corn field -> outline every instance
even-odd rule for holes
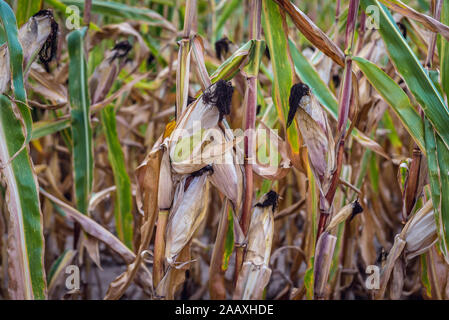
[[[449,0],[76,0],[0,0],[0,299],[105,300],[131,299],[160,300],[366,300],[449,299]]]

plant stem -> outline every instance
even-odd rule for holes
[[[190,40],[196,14],[196,0],[187,0],[186,5],[185,17],[184,22],[183,37],[180,41],[180,46],[178,54],[178,66],[176,74],[176,119],[178,119],[187,105],[187,101],[189,85],[190,65],[191,39]]]
[[[251,216],[251,211],[253,199],[253,173],[252,164],[254,153],[254,134],[257,104],[257,75],[252,75],[247,78],[247,86],[245,96],[245,104],[246,108],[245,125],[244,151],[245,155],[244,167],[245,171],[245,189],[242,212],[240,223],[243,232],[246,237],[249,228]],[[252,0],[249,7],[251,12],[249,33],[251,39],[259,40],[261,36],[261,0]],[[236,281],[243,262],[243,248],[239,247],[236,253],[236,267],[234,276],[234,280]]]
[[[345,37],[345,52],[346,56],[343,83],[339,103],[340,107],[338,121],[338,132],[339,138],[337,146],[337,159],[336,168],[332,176],[329,189],[324,197],[320,194],[320,217],[318,226],[317,239],[318,240],[325,227],[328,217],[329,217],[335,192],[339,182],[339,177],[343,161],[344,152],[345,136],[352,94],[352,61],[351,56],[354,39],[355,26],[357,18],[359,5],[360,0],[351,0],[349,7],[346,30]]]

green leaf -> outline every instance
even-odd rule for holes
[[[46,3],[51,7],[60,11],[68,18],[75,19],[79,19],[79,20],[81,24],[82,18],[74,12],[70,10],[67,10],[68,6],[63,3],[59,0],[45,0]],[[90,28],[94,30],[99,31],[101,30],[98,26],[91,22],[89,25]]]
[[[427,262],[427,258],[429,255],[429,253],[425,253],[421,255],[420,254],[421,270],[422,270],[421,277],[421,281],[425,289],[427,297],[430,298],[432,297],[432,293],[431,295],[432,290],[431,286],[431,282],[429,278]]]
[[[383,117],[382,122],[385,128],[388,129],[388,137],[393,147],[397,150],[398,154],[399,154],[402,147],[402,142],[401,142],[398,134],[392,119],[389,113],[390,112],[385,112]]]
[[[293,84],[293,76],[292,67],[288,53],[289,51],[286,33],[284,32],[283,19],[279,7],[274,1],[268,0],[262,0],[262,21],[265,38],[270,53],[274,78],[272,93],[274,103],[278,111],[279,118],[284,127],[287,121],[289,106],[289,100],[290,90]],[[299,134],[297,128],[296,119],[293,124],[286,131],[288,141],[291,147],[292,152],[297,156],[299,155]]]
[[[22,47],[19,41],[16,21],[13,11],[6,2],[0,0],[0,17],[8,47],[11,70],[2,70],[2,72],[10,72],[13,80],[14,95],[17,106],[4,95],[0,95],[0,164],[5,167],[1,170],[7,185],[9,194],[7,203],[10,216],[11,228],[9,232],[12,238],[9,250],[9,258],[16,263],[9,265],[10,283],[15,282],[15,287],[11,288],[15,299],[45,299],[47,294],[44,264],[43,266],[44,246],[42,219],[38,194],[37,178],[34,173],[31,159],[26,146],[31,138],[31,129],[32,123],[30,111],[26,105],[27,99],[23,81],[23,54]],[[25,133],[23,127],[25,123]]]
[[[70,127],[70,119],[64,119],[60,120],[46,120],[40,121],[33,123],[32,136],[32,140],[36,140],[48,135],[50,135],[68,128]]]
[[[232,78],[240,69],[248,56],[249,56],[255,45],[255,40],[250,40],[241,47],[236,51],[227,59],[214,71],[210,77],[212,83],[214,83],[221,79],[228,80]]]
[[[19,0],[17,6],[16,15],[17,23],[19,27],[23,25],[29,18],[38,12],[41,8],[42,4],[42,0]]]
[[[378,67],[371,62],[360,57],[353,57],[353,59],[372,85],[391,107],[421,150],[425,153],[424,132],[423,123],[421,117],[411,103],[409,98],[399,85]]]
[[[99,1],[93,0],[91,10],[93,13],[100,14],[113,17],[117,17],[122,18],[126,20],[135,20],[145,22],[151,25],[159,26],[175,32],[176,30],[172,24],[159,14],[156,12],[147,8],[137,7],[133,6],[129,6],[123,3],[116,2],[110,1]],[[62,3],[68,6],[72,5],[76,6],[81,9],[84,9],[84,0],[61,0]]]
[[[237,8],[242,2],[241,0],[229,0],[231,1],[226,1],[226,2],[220,15],[218,19],[215,27],[214,36],[215,42],[220,36],[221,38],[222,30],[224,25],[228,20],[231,15],[237,13],[235,12]]]
[[[87,28],[71,32],[68,36],[69,66],[69,91],[71,111],[71,126],[73,145],[73,157],[75,197],[78,210],[84,214],[88,214],[88,204],[93,182],[93,151],[92,132],[90,120],[90,102],[87,81],[87,66],[84,51],[84,38]]]
[[[421,106],[423,111],[446,146],[449,146],[449,112],[441,96],[419,61],[405,40],[387,8],[379,3],[377,0],[362,0],[362,4],[365,9],[370,5],[377,6],[379,11],[380,25],[379,33],[381,34],[391,61],[400,75],[401,75],[413,95]]]
[[[76,251],[71,249],[66,249],[53,263],[49,271],[49,273],[47,279],[48,284],[49,282],[49,291],[51,291],[51,289],[60,275],[65,273],[64,267],[66,266],[72,261],[76,254]]]
[[[313,269],[314,263],[314,257],[312,257],[309,262],[309,267],[306,271],[304,275],[304,285],[306,289],[306,294],[307,300],[313,300],[314,294],[314,267]]]
[[[229,263],[230,258],[234,249],[234,225],[233,212],[231,207],[230,206],[228,213],[228,226],[226,234],[224,251],[223,256],[222,270],[227,270]]]
[[[338,119],[338,102],[328,87],[323,81],[318,73],[315,69],[296,47],[293,42],[289,39],[290,51],[295,68],[295,70],[300,79],[311,88],[313,93],[329,114],[336,120]],[[351,135],[360,143],[365,147],[371,149],[385,158],[386,155],[381,146],[376,142],[368,137],[356,128],[353,128]],[[348,123],[347,128],[351,125]]]
[[[22,116],[26,129],[26,138],[23,144],[27,144],[31,139],[32,123],[31,114],[27,106],[27,95],[24,87],[23,70],[23,52],[21,44],[18,38],[18,32],[16,20],[13,11],[6,2],[0,0],[0,13],[1,23],[4,29],[10,57],[10,66],[13,83],[15,99]],[[22,146],[15,151],[19,151]]]
[[[439,56],[440,61],[441,81],[442,86],[447,98],[449,98],[449,41],[443,37],[439,36],[441,45],[441,48]],[[442,7],[441,18],[441,22],[446,25],[449,25],[449,1],[443,1]]]
[[[306,84],[312,89],[313,93],[319,101],[336,120],[338,117],[338,103],[335,97],[324,82],[320,77],[318,73],[315,69],[297,48],[295,44],[289,39],[289,43],[290,51],[296,72],[302,81]]]
[[[21,120],[17,118],[13,109],[14,105],[6,96],[0,94],[0,163],[6,167],[1,171],[8,187],[7,204],[11,226],[8,232],[12,239],[9,245],[8,253],[10,261],[9,268],[10,282],[17,282],[13,288],[12,299],[46,299],[46,289],[45,272],[43,263],[44,255],[44,244],[42,218],[38,193],[37,179],[35,175],[27,148],[22,149],[11,162],[7,163],[22,146],[25,139]]]
[[[435,133],[429,121],[426,119],[424,120],[425,128],[425,138],[427,154],[427,161],[429,177],[430,186],[436,224],[439,225],[440,223],[440,210],[441,192],[438,162],[437,146],[436,145]]]
[[[115,206],[114,210],[115,214],[115,221],[117,233],[119,238],[126,246],[132,250],[133,246],[133,226],[131,182],[126,170],[125,160],[121,147],[116,126],[116,113],[113,105],[110,105],[101,110],[101,118],[106,138],[108,149],[108,157],[113,172],[116,189]]]
[[[438,221],[437,230],[441,231],[440,236],[440,240],[444,242],[444,246],[442,246],[442,250],[446,258],[448,257],[447,246],[449,242],[449,198],[445,194],[449,188],[449,150],[445,145],[440,137],[436,135],[436,145],[438,160],[441,195],[440,200],[440,217],[437,221]]]

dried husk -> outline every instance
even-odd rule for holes
[[[22,46],[23,50],[24,62],[25,70],[29,70],[29,65],[34,61],[35,57],[46,41],[52,32],[52,24],[53,14],[47,10],[43,10],[38,13],[29,19],[29,21],[19,29],[19,40]]]
[[[317,299],[323,299],[326,294],[326,288],[335,247],[337,241],[337,237],[325,231],[320,236],[317,243],[316,248],[314,263],[314,294]]]
[[[218,98],[223,85],[220,81],[209,87],[203,95],[202,95],[183,112],[169,140],[169,151],[172,168],[176,174],[188,174],[200,170],[206,166],[215,162],[224,163],[224,155],[232,149],[241,139],[235,139],[231,136],[225,136],[222,129],[219,127],[219,123],[227,110],[220,110],[220,108],[229,108],[229,106],[222,106],[218,100],[212,99],[209,97]]]
[[[209,181],[224,195],[231,200],[237,213],[239,209],[241,207],[243,190],[243,175],[241,167],[236,161],[236,157],[235,153],[232,149],[224,154],[224,163],[219,163],[213,164],[213,174],[209,177]]]
[[[403,291],[404,283],[405,268],[403,260],[399,259],[398,259],[395,264],[392,273],[392,278],[389,286],[390,298],[390,299],[395,300],[399,300],[401,297]]]
[[[244,262],[237,281],[235,293],[233,298],[246,300],[251,299],[261,299],[264,289],[268,283],[271,275],[271,270],[269,266],[274,230],[274,211],[276,207],[276,203],[266,203],[268,193],[263,197],[258,205],[254,209],[248,233],[248,240]],[[277,194],[275,200],[277,202]]]
[[[230,199],[234,207],[235,212],[239,212],[241,206],[243,193],[243,169],[241,165],[243,162],[243,152],[236,143],[235,148],[230,149],[223,154],[222,161],[218,161],[213,164],[213,172],[209,179],[210,182],[224,195],[229,199]],[[225,130],[224,139],[229,142],[235,139],[235,138],[231,130]]]
[[[41,14],[37,14],[29,19],[27,23],[20,28],[18,34],[18,38],[22,46],[23,54],[24,78],[27,80],[29,69],[36,56],[52,32],[52,22],[53,16],[50,11],[44,10]],[[0,66],[1,70],[9,70],[9,54],[7,42],[0,47]],[[8,89],[10,84],[11,76],[10,72],[4,72],[0,80],[0,93],[5,93]]]
[[[350,203],[345,206],[342,208],[340,210],[335,216],[333,216],[326,230],[330,232],[342,222],[351,217],[351,219],[357,214],[361,212],[361,210],[363,210],[357,200],[354,202]]]
[[[380,284],[380,289],[376,294],[376,299],[383,299],[386,288],[396,264],[403,253],[406,261],[411,259],[427,251],[435,244],[437,240],[436,225],[434,220],[434,216],[432,208],[432,202],[430,199],[419,211],[415,213],[404,227],[401,233],[396,235],[394,244],[388,255],[386,263],[382,270]]]
[[[438,238],[436,227],[435,219],[433,210],[432,210],[421,216],[417,216],[410,225],[405,234],[404,238],[406,242],[405,251],[407,260],[410,260],[419,255],[429,250],[429,248],[437,242]]]
[[[166,239],[165,257],[169,265],[173,265],[177,261],[177,257],[182,250],[192,238],[197,229],[204,219],[207,207],[209,187],[207,180],[207,174],[203,174],[198,177],[186,176],[182,182],[178,184],[177,191],[175,195],[175,203],[169,218],[167,226]],[[187,182],[189,184],[185,192],[184,190]],[[187,179],[192,180],[188,182]]]
[[[159,176],[159,181],[158,200],[159,210],[169,210],[172,206],[174,195],[174,185],[172,177],[170,162],[168,151],[164,149],[162,158]]]
[[[135,29],[131,23],[127,22],[116,24],[110,24],[106,26],[102,27],[100,31],[95,32],[92,36],[91,45],[94,46],[104,39],[116,39],[122,36],[126,38],[132,36],[136,40],[135,42],[136,46],[135,57],[134,59],[129,61],[130,65],[130,69],[129,73],[134,73],[141,64],[148,56],[150,51],[145,41],[140,33]]]
[[[317,180],[319,189],[324,196],[330,188],[331,178],[336,167],[336,163],[335,144],[331,129],[329,125],[327,115],[313,94],[307,86],[303,84],[298,84],[291,88],[289,118],[292,119],[295,113],[304,142],[307,147],[308,155],[312,171]],[[299,100],[299,105],[294,105]],[[303,97],[299,97],[300,93]]]
[[[253,171],[259,176],[271,180],[279,180],[285,177],[292,166],[292,162],[288,154],[288,144],[281,138],[270,128],[261,121],[259,127],[256,132],[256,157],[252,162]]]

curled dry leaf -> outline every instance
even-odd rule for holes
[[[130,61],[131,65],[131,69],[129,73],[134,73],[144,60],[148,57],[149,53],[149,49],[142,36],[132,25],[131,23],[126,22],[118,24],[108,25],[102,28],[102,30],[97,32],[93,35],[91,45],[94,46],[98,44],[102,40],[106,38],[109,39],[117,39],[121,37],[127,37],[131,36],[135,38],[137,46],[135,46],[135,52],[136,56],[134,60]],[[118,54],[123,51],[124,47],[115,49],[115,54]],[[124,43],[119,41],[118,43]]]
[[[92,104],[96,104],[104,99],[110,90],[116,78],[126,62],[127,55],[132,48],[131,44],[126,40],[116,44],[113,49],[106,52],[105,54],[105,58],[95,70],[89,81],[89,87],[91,100]]]
[[[156,142],[151,151],[147,155],[145,159],[136,170],[137,180],[139,184],[140,192],[143,197],[142,201],[144,214],[143,221],[140,229],[141,233],[141,241],[135,258],[129,263],[126,271],[119,276],[111,283],[105,296],[105,300],[117,300],[122,296],[136,275],[140,278],[141,268],[145,269],[143,262],[143,252],[147,250],[152,236],[158,209],[158,198],[159,176],[161,161],[161,139]],[[153,282],[151,274],[149,274],[149,285],[147,288],[153,289]]]
[[[79,223],[84,232],[104,243],[109,247],[125,261],[125,263],[130,264],[136,259],[136,255],[111,233],[99,224],[87,216],[81,213],[69,205],[58,199],[45,191],[41,189],[39,192],[61,208],[61,210],[65,213],[67,218]],[[151,274],[145,266],[141,265],[138,271],[137,277],[135,281],[145,290],[151,287],[152,283],[152,279]]]
[[[292,20],[295,25],[307,39],[317,47],[321,51],[331,58],[336,63],[341,66],[344,66],[344,61],[345,59],[344,54],[340,48],[320,29],[317,27],[311,19],[294,5],[291,1],[287,0],[275,0],[283,10],[285,10],[290,16]]]

